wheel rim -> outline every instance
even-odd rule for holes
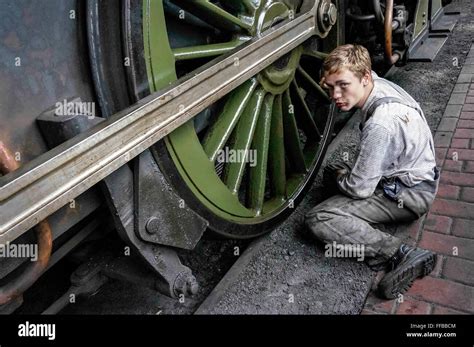
[[[289,53],[231,92],[205,115],[196,116],[207,119],[208,125],[200,132],[194,121],[190,121],[169,135],[164,142],[177,170],[188,188],[201,204],[218,217],[233,223],[253,225],[272,219],[284,210],[293,207],[295,200],[312,175],[322,158],[324,146],[328,139],[332,120],[326,117],[328,111],[327,96],[307,71],[307,66],[317,67],[324,55],[309,47],[300,46]],[[183,1],[165,2],[168,12],[173,10],[188,23],[204,26],[203,19],[219,28],[220,38],[224,32],[228,41],[183,47],[173,43],[171,29],[166,27],[164,6],[162,1],[143,0],[143,33],[149,88],[152,92],[161,89],[176,78],[179,64],[224,54],[250,38],[263,32],[279,22],[295,14],[299,1],[282,1],[262,0],[256,6],[252,0],[236,1],[220,1],[220,6],[208,1],[191,2]],[[226,236],[234,236],[223,230],[215,230]],[[255,231],[247,236],[255,236]],[[175,3],[183,8],[174,7]],[[313,101],[310,106],[308,99]]]

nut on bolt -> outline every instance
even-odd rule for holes
[[[336,23],[337,19],[337,10],[336,6],[332,3],[331,3],[323,15],[323,19],[326,25],[332,26]]]
[[[199,286],[195,277],[191,273],[185,272],[180,272],[176,278],[173,288],[174,294],[178,297],[181,293],[185,296],[190,296],[194,295],[198,292]]]

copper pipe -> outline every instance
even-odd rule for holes
[[[38,259],[27,266],[23,273],[22,273],[2,287],[0,287],[0,305],[6,304],[15,298],[23,294],[39,277],[44,271],[48,264],[52,249],[52,233],[48,222],[45,220],[38,223],[34,228],[37,240],[38,250]],[[0,142],[0,173],[4,175],[12,171],[16,170],[19,166],[12,153],[1,140]]]
[[[19,164],[15,159],[13,154],[6,146],[1,140],[0,143],[0,172],[3,176],[10,172],[14,171],[19,168]]]
[[[385,39],[385,57],[388,63],[391,65],[395,64],[400,58],[400,55],[397,53],[392,54],[392,30],[393,12],[393,8],[394,0],[386,0],[385,17],[384,25]]]

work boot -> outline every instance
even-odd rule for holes
[[[436,261],[436,254],[420,248],[415,248],[405,244],[402,244],[394,256],[389,261],[389,272],[383,277],[378,286],[378,291],[381,296],[388,299],[394,299],[400,294],[405,293],[412,285],[417,278],[421,278],[429,274],[434,268]]]

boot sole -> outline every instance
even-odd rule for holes
[[[379,293],[384,297],[388,299],[393,299],[398,297],[398,295],[403,294],[410,288],[416,279],[424,277],[432,272],[436,263],[437,255],[428,251],[427,253],[421,254],[410,261],[411,265],[404,265],[404,270],[400,271],[395,270],[385,275],[379,285]]]

